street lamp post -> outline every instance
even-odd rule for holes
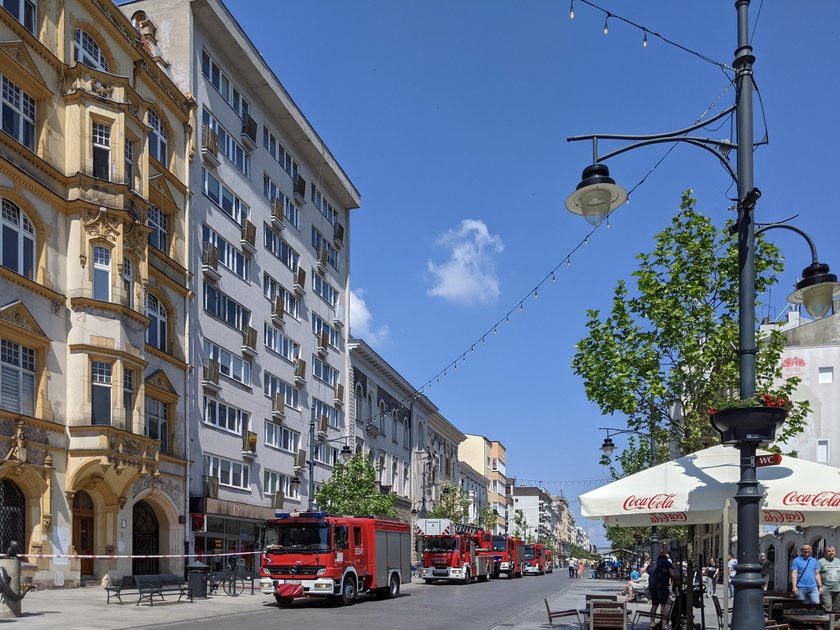
[[[621,429],[602,427],[598,429],[608,432],[600,449],[607,457],[611,456],[615,449],[615,445],[610,436],[625,434],[629,433],[638,435],[642,437],[647,437],[649,441],[649,458],[648,467],[652,467],[656,465],[655,439],[652,431],[647,433],[631,429]],[[651,536],[650,540],[651,546],[651,562],[655,562],[658,556],[659,546],[657,528],[655,525],[651,527]]]
[[[755,238],[757,230],[753,218],[754,208],[762,193],[753,185],[753,65],[755,60],[750,43],[748,15],[750,0],[734,0],[737,16],[737,47],[734,61],[736,96],[735,104],[705,122],[674,132],[641,136],[604,134],[570,137],[569,141],[589,140],[593,142],[594,163],[583,171],[583,180],[566,201],[567,208],[596,225],[627,200],[627,194],[610,176],[604,160],[639,147],[662,143],[680,142],[699,147],[716,156],[737,185],[737,223],[739,279],[739,391],[741,400],[751,398],[755,392],[756,345],[755,322]],[[737,506],[738,563],[733,581],[735,590],[732,630],[749,630],[762,626],[764,618],[761,567],[758,561],[759,505],[761,498],[756,477],[755,457],[757,445],[773,440],[776,427],[768,425],[760,431],[741,431],[737,442],[740,452],[740,477],[735,498]],[[830,273],[827,265],[816,262],[803,272],[803,279],[789,300],[804,303],[809,313],[826,314],[830,309],[830,302],[838,292],[837,277]],[[734,112],[736,117],[737,144],[688,135]],[[630,141],[630,144],[608,154],[598,156],[597,139]],[[727,156],[731,149],[737,149],[737,168],[733,167]]]

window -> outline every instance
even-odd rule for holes
[[[338,458],[338,451],[337,449],[326,444],[321,443],[316,446],[314,450],[314,461],[325,464],[329,466],[335,466]]]
[[[299,210],[274,182],[266,175],[264,175],[263,194],[271,203],[276,198],[281,200],[283,205],[284,216],[288,223],[295,227],[299,227]]]
[[[110,301],[110,283],[111,253],[108,248],[101,246],[93,246],[93,298],[102,301]]]
[[[311,193],[311,199],[313,203],[321,212],[324,217],[334,226],[338,220],[338,211],[327,200],[325,195],[323,195],[313,182],[310,189]]]
[[[151,156],[165,166],[167,165],[168,155],[168,138],[162,122],[159,116],[152,110],[148,110],[148,124],[150,128],[149,135],[149,151]]]
[[[33,0],[3,0],[0,4],[20,22],[30,33],[35,34],[37,15],[37,3]]]
[[[168,254],[168,217],[158,208],[153,206],[149,208],[147,225],[151,230],[148,239],[149,244],[163,252]]]
[[[241,118],[245,119],[249,113],[249,103],[242,95],[207,52],[202,50],[202,73],[209,82],[222,96],[231,106]]]
[[[313,354],[312,373],[313,377],[325,383],[331,387],[335,388],[338,381],[338,370],[333,368]]]
[[[92,174],[95,178],[110,180],[110,162],[111,152],[110,148],[111,130],[110,125],[99,123],[93,123],[93,142],[92,146],[93,168]]]
[[[0,227],[2,227],[2,237],[0,241],[0,264],[5,267],[17,273],[30,279],[34,279],[35,233],[34,226],[28,217],[17,205],[6,199],[2,199],[2,215],[0,215]]]
[[[243,330],[250,324],[251,312],[234,300],[213,286],[206,283],[204,285],[204,310],[239,330]]]
[[[291,485],[291,478],[282,474],[265,468],[264,473],[264,491],[265,495],[272,495],[281,490],[286,498],[295,499],[300,499],[300,487]]]
[[[146,316],[151,320],[146,332],[146,343],[164,352],[168,352],[168,318],[166,309],[158,298],[147,292],[146,307]]]
[[[279,297],[283,299],[285,313],[297,319],[300,319],[300,302],[296,296],[287,290],[277,281],[264,271],[263,278],[263,286],[264,296],[268,299],[273,302],[275,298]]]
[[[825,439],[817,439],[816,460],[819,463],[827,463],[830,461],[829,452],[829,440]]]
[[[819,384],[831,384],[833,381],[833,373],[834,371],[833,367],[819,367]]]
[[[250,260],[235,247],[224,239],[216,232],[206,225],[202,225],[202,237],[204,241],[209,241],[217,247],[219,263],[244,280],[248,280]]]
[[[223,154],[233,163],[235,167],[243,173],[246,177],[250,177],[250,156],[245,150],[243,146],[237,142],[225,128],[221,126],[215,118],[205,108],[202,112],[202,125],[206,125],[214,131],[215,131],[218,137],[218,145]]]
[[[328,339],[328,343],[331,347],[336,348],[338,347],[338,341],[339,337],[337,332],[334,328],[330,326],[320,317],[314,313],[312,315],[312,330],[320,342],[320,337],[322,332],[326,332]]]
[[[74,36],[74,60],[97,70],[109,72],[107,61],[99,45],[87,32],[82,29],[75,29]]]
[[[299,409],[299,390],[271,373],[265,371],[265,380],[264,389],[265,395],[271,399],[278,393],[284,394],[284,401],[286,408]]]
[[[147,397],[145,402],[146,410],[146,422],[145,431],[147,436],[160,441],[160,453],[169,453],[168,444],[168,404],[151,397]]]
[[[246,204],[226,186],[221,183],[218,179],[205,169],[202,169],[203,183],[203,192],[230,217],[241,227],[248,218],[250,210],[248,205]]]
[[[133,308],[134,304],[133,297],[133,270],[131,260],[124,256],[122,273],[123,283],[124,304],[129,308]]]
[[[299,165],[285,149],[273,133],[263,126],[263,143],[264,147],[269,153],[281,166],[286,173],[295,181],[299,170]]]
[[[313,397],[314,413],[314,418],[319,419],[323,416],[327,416],[328,420],[328,425],[333,428],[340,429],[341,425],[335,408],[318,399]]]
[[[333,287],[317,273],[312,273],[313,283],[313,288],[314,292],[327,302],[331,307],[335,308],[338,300],[338,291]]]
[[[250,386],[250,379],[251,363],[211,342],[204,339],[204,358],[216,360],[220,365],[220,373],[225,376],[246,385]]]
[[[134,141],[126,139],[124,145],[124,172],[125,182],[130,190],[134,190],[135,182],[134,180],[135,174]]]
[[[300,345],[267,323],[264,326],[264,345],[269,349],[291,362],[300,354]]]
[[[270,446],[296,454],[300,446],[300,433],[292,430],[284,426],[265,420],[265,444]]]
[[[205,455],[205,464],[206,474],[211,477],[215,477],[219,480],[218,484],[243,489],[250,489],[250,469],[247,465],[211,455]]]
[[[271,228],[266,224],[264,224],[264,245],[271,253],[293,271],[297,270],[300,255],[283,239]]]
[[[112,364],[99,361],[92,361],[91,364],[91,423],[94,425],[111,425],[111,397],[112,375]]]
[[[338,270],[338,252],[322,234],[312,225],[311,232],[311,243],[316,252],[316,255],[320,256],[321,249],[327,249],[327,261],[334,269]]]
[[[5,339],[0,339],[0,408],[17,413],[33,416],[35,409],[35,350]]]
[[[123,405],[127,430],[131,431],[135,399],[135,374],[133,370],[127,369],[123,369]]]
[[[1,114],[3,131],[31,150],[35,151],[35,129],[36,111],[35,100],[2,75],[2,100],[0,104],[2,108]]]
[[[212,398],[204,396],[204,420],[205,424],[213,425],[223,430],[237,435],[241,435],[244,427],[249,426],[250,414],[240,409],[231,406]]]

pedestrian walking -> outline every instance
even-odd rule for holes
[[[824,557],[819,560],[819,574],[821,578],[821,583],[823,588],[822,601],[823,608],[827,611],[833,611],[837,601],[840,597],[840,559],[836,558],[836,550],[834,546],[830,546],[826,548]]]
[[[568,569],[570,578],[575,578],[577,573],[577,568],[578,562],[571,556],[568,561]]]
[[[658,625],[666,629],[669,620],[661,618],[665,615],[665,607],[670,597],[670,587],[672,580],[676,579],[676,572],[666,552],[661,552],[658,557],[656,563],[649,565],[647,570],[649,574],[649,587],[652,605],[651,610],[650,628],[653,630]],[[660,607],[659,620],[657,618],[657,611]]]
[[[759,560],[761,567],[761,575],[763,579],[763,591],[766,592],[768,588],[770,574],[771,564],[765,553],[761,553]]]
[[[582,560],[579,560],[578,569],[578,578],[579,578],[583,577],[585,570],[586,566],[584,560],[580,559]]]
[[[800,555],[795,558],[792,563],[791,580],[793,593],[800,601],[815,604],[820,603],[820,596],[823,591],[818,563],[812,556],[812,549],[810,545],[805,544],[800,547]]]
[[[736,574],[736,568],[738,563],[737,559],[735,559],[733,554],[729,551],[727,564],[729,579],[729,592],[730,598],[734,598],[734,584],[732,581]]]
[[[716,581],[718,571],[717,562],[715,557],[710,557],[706,569],[706,578],[707,588],[706,597],[709,597],[715,593]]]

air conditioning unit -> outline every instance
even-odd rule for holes
[[[202,126],[201,143],[201,152],[206,162],[217,167],[220,163],[218,144],[218,134],[208,125]]]
[[[272,402],[272,418],[276,420],[282,420],[285,416],[285,398],[283,393],[275,393]]]
[[[278,509],[282,509],[285,498],[284,492],[281,490],[277,490],[274,494],[272,498],[272,508]]]
[[[295,277],[295,281],[293,287],[294,292],[299,296],[303,296],[305,294],[306,280],[306,270],[299,266],[296,273]]]
[[[272,202],[272,209],[271,213],[272,225],[280,229],[284,229],[284,222],[285,218],[284,213],[284,199],[277,197],[275,197]]]
[[[272,322],[276,325],[281,326],[284,324],[285,306],[284,301],[282,297],[275,297],[272,307],[271,318],[272,316]]]
[[[322,331],[320,335],[319,342],[317,350],[319,356],[323,357],[327,354],[329,347],[329,336],[326,331]]]
[[[336,387],[336,391],[334,401],[335,405],[339,407],[343,405],[344,389],[344,384],[338,383]]]
[[[298,472],[304,469],[306,465],[306,452],[300,449],[295,457],[295,462],[294,467]]]
[[[211,476],[205,476],[205,497],[212,499],[218,499],[219,482],[218,478]]]
[[[240,243],[243,249],[247,250],[251,253],[256,253],[256,226],[248,220],[245,220],[242,226],[241,233]]]
[[[295,203],[299,206],[305,203],[306,183],[303,177],[299,174],[297,174],[294,184],[294,199]]]

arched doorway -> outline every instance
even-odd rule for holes
[[[0,484],[0,556],[7,552],[12,541],[18,542],[22,549],[26,549],[25,533],[25,499],[22,492],[15,483],[8,479],[1,479]]]
[[[78,555],[89,556],[94,554],[94,502],[88,493],[84,491],[77,491],[73,498],[73,545]],[[81,574],[82,578],[94,576],[94,559],[89,557],[81,559]]]
[[[151,555],[159,554],[160,529],[157,517],[150,504],[141,500],[133,505],[133,522],[132,552],[134,556]],[[160,573],[160,558],[134,558],[132,564],[132,574],[139,575],[156,574]]]

